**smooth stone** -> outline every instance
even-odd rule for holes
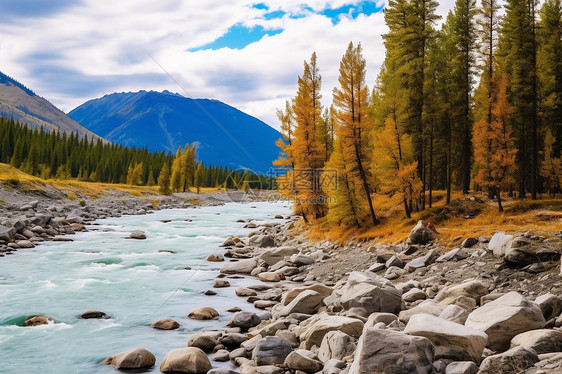
[[[98,319],[107,318],[107,317],[106,313],[100,311],[94,310],[90,310],[83,312],[80,316],[81,319]]]
[[[146,239],[146,237],[145,233],[138,231],[139,232],[134,232],[130,234],[129,238],[131,239],[135,239],[140,240]]]
[[[201,349],[194,347],[190,347],[186,348],[180,348],[174,349],[168,352],[162,361],[160,367],[160,371],[167,373],[185,373],[202,374],[207,372],[212,369],[211,363],[205,353]]]
[[[547,293],[536,298],[535,302],[539,307],[543,313],[544,318],[548,321],[550,319],[558,317],[562,311],[562,298],[559,297],[550,293]]]
[[[27,319],[24,324],[24,327],[32,327],[36,326],[50,324],[48,323],[54,322],[50,317],[46,316],[34,316]]]
[[[448,305],[439,316],[440,318],[457,323],[464,325],[467,318],[470,313],[471,312],[459,306],[455,305]]]
[[[165,318],[157,320],[153,323],[152,323],[151,327],[158,329],[165,330],[172,330],[176,329],[180,327],[180,324],[176,321],[170,318]]]
[[[246,332],[249,328],[259,325],[261,322],[261,318],[256,314],[251,312],[247,312],[241,311],[243,312],[236,312],[226,326],[233,327],[239,327]]]
[[[118,354],[110,357],[104,360],[100,365],[112,365],[118,369],[140,369],[153,367],[156,361],[154,354],[147,350],[143,348],[137,347]]]
[[[553,329],[541,329],[537,330],[532,330],[516,335],[511,341],[511,348],[519,347],[520,346],[526,348],[533,349],[538,354],[557,352],[562,352],[562,331]]]
[[[221,279],[215,279],[213,285],[214,288],[221,288],[230,287],[230,283],[228,281]]]
[[[539,358],[534,350],[521,347],[516,347],[505,352],[487,357],[483,360],[480,366],[479,374],[491,374],[520,372],[528,368],[532,367],[535,363],[539,362]]]
[[[283,305],[287,305],[293,301],[300,293],[310,290],[319,293],[323,299],[331,295],[332,291],[333,291],[331,287],[325,285],[320,283],[317,283],[306,287],[296,288],[289,291],[284,295],[282,302]]]
[[[452,362],[446,367],[445,374],[478,374],[478,366],[474,362],[470,361],[458,361],[456,362]]]
[[[193,319],[200,320],[207,320],[212,319],[219,316],[219,314],[214,308],[208,307],[200,307],[191,311],[188,315],[188,317]]]
[[[224,259],[223,255],[219,254],[212,254],[208,256],[206,260],[210,262],[220,262],[224,261]]]
[[[340,331],[330,331],[324,336],[318,352],[319,360],[325,363],[333,359],[340,360],[356,351],[356,345],[352,337]]]
[[[298,333],[301,342],[304,342],[303,348],[310,349],[315,345],[320,346],[325,335],[330,331],[338,330],[353,337],[360,337],[364,324],[361,320],[353,318],[341,316],[333,316],[322,313],[314,316],[309,322],[306,327],[301,328],[302,332]]]
[[[281,280],[280,275],[274,272],[263,272],[258,275],[258,277],[261,281],[266,282],[278,282]]]
[[[415,288],[413,288],[402,295],[402,299],[407,302],[413,302],[419,300],[423,300],[427,298],[427,296],[425,292],[419,289]]]
[[[435,300],[445,305],[453,303],[459,296],[464,296],[472,298],[478,302],[482,296],[488,294],[488,289],[486,285],[480,281],[476,280],[472,280],[460,284],[447,287],[443,289],[435,296]]]
[[[302,371],[306,373],[315,373],[323,369],[323,364],[318,358],[316,354],[308,350],[301,349],[297,349],[289,354],[285,359],[284,366],[288,367],[289,369]]]
[[[235,294],[240,297],[257,296],[257,292],[248,288],[239,288],[235,290]]]
[[[222,267],[220,271],[221,273],[232,274],[239,273],[246,274],[250,274],[257,266],[257,261],[254,259],[241,259],[243,260],[229,262]]]
[[[306,291],[302,292],[280,311],[275,315],[279,317],[284,317],[289,315],[293,313],[297,313],[312,314],[316,313],[321,306],[323,306],[323,298],[321,294],[315,291],[311,290]]]
[[[259,341],[253,351],[252,359],[260,366],[263,365],[268,365],[283,364],[286,358],[292,351],[292,347],[290,343],[280,338],[269,336]]]
[[[230,352],[228,350],[222,349],[214,353],[212,360],[218,362],[224,362],[229,361],[230,357],[229,356]]]
[[[222,333],[217,331],[204,331],[193,334],[187,342],[188,347],[196,347],[206,352],[209,352],[213,350],[215,346],[219,343],[219,339],[222,335]]]

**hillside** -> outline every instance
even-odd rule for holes
[[[68,133],[73,132],[78,133],[81,138],[86,134],[90,137],[98,137],[86,129],[63,112],[45,99],[35,94],[34,92],[17,81],[0,72],[0,115],[13,119],[32,128],[38,128],[43,127],[47,130],[54,130],[58,129],[62,132]]]
[[[273,160],[277,158],[279,151],[274,142],[281,137],[280,133],[263,122],[239,110],[217,100],[187,98],[180,95],[168,92],[141,91],[133,93],[116,93],[86,102],[69,113],[72,118],[90,130],[112,142],[127,146],[146,147],[152,151],[167,151],[175,153],[178,147],[188,143],[197,145],[199,160],[206,164],[218,165],[237,168],[241,167],[264,173],[271,167]]]

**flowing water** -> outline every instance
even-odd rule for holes
[[[100,220],[88,226],[90,231],[70,236],[74,242],[48,242],[0,259],[0,373],[42,373],[115,373],[114,367],[97,365],[107,357],[137,346],[146,348],[155,354],[157,362],[153,372],[159,372],[158,367],[165,354],[172,349],[186,346],[189,336],[195,331],[224,328],[231,315],[226,310],[237,305],[246,310],[255,310],[251,304],[235,296],[234,291],[237,287],[257,283],[254,278],[228,279],[232,287],[216,289],[217,296],[206,296],[201,293],[211,288],[222,264],[203,261],[209,254],[223,252],[218,246],[229,235],[245,236],[251,231],[235,221],[239,219],[254,219],[256,223],[275,221],[274,214],[290,214],[287,203],[260,203],[230,203],[223,206],[166,210],[143,216],[131,216]],[[198,306],[213,306],[221,315],[217,320],[199,321],[188,319],[186,314]],[[152,322],[166,316],[180,322],[180,330],[162,331],[149,327]],[[20,327],[29,315],[46,315],[54,319],[57,323],[34,327]],[[112,318],[82,320],[78,318],[81,313],[90,309],[101,310]],[[147,240],[125,240],[132,231],[146,232]]]

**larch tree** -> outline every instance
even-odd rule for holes
[[[339,70],[340,74],[339,79],[340,88],[335,88],[333,93],[334,109],[337,126],[337,137],[341,140],[342,155],[350,167],[348,177],[358,190],[356,192],[367,205],[372,225],[376,225],[378,221],[374,209],[371,195],[373,179],[369,169],[372,152],[370,139],[372,128],[372,122],[369,115],[369,107],[368,88],[366,84],[366,63],[362,55],[362,49],[359,43],[355,48],[351,41],[341,61]]]
[[[170,182],[170,168],[167,162],[165,162],[161,170],[159,175],[158,180],[159,191],[161,194],[168,195],[171,193]]]
[[[544,141],[545,146],[544,151],[544,158],[541,165],[540,173],[545,182],[545,190],[554,196],[556,193],[561,191],[562,187],[562,163],[561,158],[554,157],[553,152],[553,146],[557,141],[550,131],[550,129],[547,129]]]
[[[511,118],[513,111],[507,99],[507,78],[504,74],[493,96],[492,107],[492,122],[487,122],[486,118],[482,118],[475,124],[473,137],[475,149],[475,161],[478,166],[478,173],[474,180],[480,185],[492,189],[497,199],[499,211],[503,213],[503,207],[501,201],[501,191],[511,186],[514,182],[513,176],[515,169],[515,160],[516,150],[513,144]]]
[[[291,144],[291,157],[294,163],[293,176],[295,192],[294,197],[296,213],[301,215],[307,221],[319,218],[325,214],[326,206],[320,184],[320,175],[325,162],[325,152],[321,138],[322,118],[321,91],[321,78],[317,64],[316,54],[314,52],[309,63],[305,61],[303,76],[298,78],[298,88],[293,107],[296,125],[293,140]]]
[[[176,152],[176,156],[173,161],[172,165],[171,174],[171,185],[170,187],[173,192],[181,192],[182,190],[182,151],[181,145]]]

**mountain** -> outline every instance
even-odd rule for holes
[[[43,98],[37,95],[31,90],[12,78],[0,72],[0,115],[9,118],[13,119],[32,128],[40,128],[42,125],[47,131],[59,129],[62,132],[76,132],[81,137],[87,134],[89,138],[98,137],[82,126],[59,109]]]
[[[139,91],[132,93],[114,93],[87,102],[68,113],[72,118],[93,132],[112,142],[127,146],[146,147],[152,151],[165,151],[175,153],[179,146],[184,147],[186,143],[197,145],[197,158],[205,164],[226,166],[236,168],[249,168],[254,171],[265,173],[272,167],[272,161],[278,157],[279,151],[274,142],[281,137],[280,133],[263,122],[237,109],[217,100],[203,99],[192,99],[170,92]]]

